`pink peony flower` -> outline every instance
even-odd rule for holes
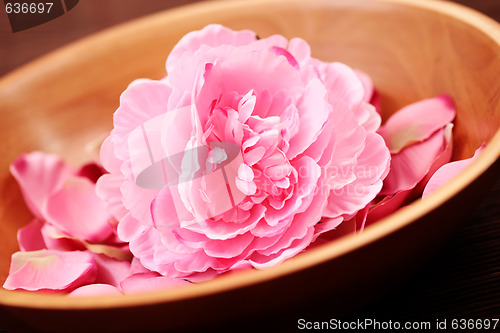
[[[167,76],[160,80],[137,79],[123,93],[113,119],[114,128],[100,147],[101,164],[89,163],[76,170],[56,156],[36,152],[19,157],[11,166],[11,172],[18,182],[26,202],[35,217],[33,221],[18,231],[19,252],[13,253],[9,276],[4,285],[5,289],[68,293],[72,296],[118,295],[186,286],[231,270],[271,267],[313,246],[362,230],[366,224],[380,219],[419,196],[427,196],[471,163],[483,148],[479,148],[472,159],[450,163],[452,146],[451,133],[455,110],[451,98],[444,95],[411,104],[397,112],[381,127],[379,97],[369,76],[340,63],[326,63],[311,57],[308,43],[298,38],[288,40],[278,35],[259,40],[251,31],[233,31],[218,25],[209,25],[202,30],[189,33],[175,46],[167,60]]]
[[[380,118],[374,107],[367,103],[373,97],[372,84],[341,63],[325,63],[310,56],[309,46],[304,40],[296,38],[289,41],[278,35],[259,40],[252,31],[233,31],[218,25],[210,25],[202,30],[187,34],[173,49],[166,62],[168,76],[161,80],[136,80],[123,92],[113,119],[114,128],[101,147],[101,161],[107,172],[97,181],[97,193],[106,202],[108,211],[118,221],[117,232],[121,240],[129,242],[129,249],[145,268],[169,278],[180,277],[195,281],[238,268],[248,267],[265,268],[273,266],[301,252],[320,235],[353,218],[372,201],[381,189],[389,168],[390,154],[378,131]],[[153,277],[158,284],[171,284],[171,280]],[[133,277],[123,284],[135,289]]]

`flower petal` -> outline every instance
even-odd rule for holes
[[[100,149],[100,162],[104,169],[112,173],[119,172],[121,165],[124,162],[115,157],[114,151],[114,146],[109,135],[103,142]]]
[[[97,272],[95,280],[95,283],[100,283],[114,286],[115,287],[119,287],[121,282],[131,275],[130,272],[130,263],[126,261],[117,260],[109,257],[106,255],[93,253],[89,251],[88,253],[92,256],[96,264]]]
[[[42,236],[41,230],[44,223],[36,219],[27,225],[22,228],[18,230],[17,237],[18,241],[21,251],[32,251],[41,250],[46,248],[44,240]]]
[[[78,288],[71,292],[68,296],[75,297],[85,297],[108,296],[123,295],[123,293],[117,288],[111,285],[105,284],[95,283],[97,284],[92,284],[83,286]]]
[[[445,164],[438,169],[433,175],[428,182],[422,194],[422,198],[427,196],[441,187],[450,181],[454,178],[469,166],[479,155],[486,145],[484,144],[475,151],[474,156],[470,158],[462,160],[452,162]]]
[[[391,163],[390,172],[384,181],[384,185],[380,194],[383,195],[393,195],[397,192],[414,188],[426,175],[434,162],[442,152],[447,144],[444,135],[444,128],[434,133],[431,137],[424,141],[410,146],[404,149],[397,154],[392,156]]]
[[[365,225],[369,225],[395,212],[399,208],[404,205],[411,194],[412,190],[404,190],[406,191],[401,191],[391,196],[386,196],[379,202],[371,207],[367,215]]]
[[[324,64],[320,68],[320,72],[328,92],[328,98],[330,103],[334,104],[338,101],[342,101],[351,107],[359,105],[363,101],[365,93],[364,88],[358,76],[349,66],[338,62]]]
[[[330,217],[336,217],[342,215],[348,215],[348,218],[364,207],[376,197],[382,187],[382,181],[386,176],[389,171],[390,154],[381,137],[375,133],[368,133],[366,137],[364,149],[357,159],[357,164],[354,168],[355,179],[351,182],[340,188],[333,190],[328,199],[328,204],[323,215]]]
[[[105,174],[98,179],[95,190],[97,196],[106,202],[106,208],[107,212],[118,220],[121,220],[128,212],[123,203],[123,197],[120,190],[120,186],[124,181],[123,175],[120,173],[113,173],[109,174]]]
[[[145,231],[146,227],[143,225],[129,213],[127,213],[121,220],[117,228],[117,233],[120,239],[126,242],[129,242],[136,237]]]
[[[47,221],[72,237],[79,238],[93,242],[99,242],[108,238],[114,232],[108,222],[109,216],[106,211],[105,203],[98,198],[95,192],[95,186],[88,179],[77,177],[69,177],[62,188],[48,198],[45,208]]]
[[[166,113],[170,95],[172,90],[167,84],[162,81],[158,81],[145,79],[140,79],[131,83],[127,89],[122,94],[120,98],[120,107],[114,112],[113,121],[114,128],[111,134],[111,138],[116,156],[122,160],[126,160],[129,155],[128,150],[128,135],[147,121],[155,117]]]
[[[421,196],[424,189],[427,183],[431,177],[439,168],[445,164],[450,162],[452,156],[453,150],[452,130],[454,126],[451,122],[445,126],[443,130],[444,138],[443,148],[440,154],[436,157],[428,171],[424,177],[413,189],[409,198],[409,199],[413,200],[416,198]]]
[[[40,251],[20,252],[13,253],[9,275],[4,284],[4,288],[10,290],[45,291],[59,291],[64,292],[73,290],[77,287],[94,281],[96,274],[96,266],[92,256],[84,252],[76,251],[72,252],[68,252],[53,250],[38,250]]]
[[[300,67],[302,67],[306,65],[311,56],[311,50],[309,44],[304,40],[300,38],[293,38],[289,41],[288,45],[287,50],[291,53],[298,63]]]
[[[334,105],[332,117],[335,117],[335,135],[332,139],[334,142],[333,153],[330,157],[329,164],[327,171],[329,186],[333,189],[339,189],[355,180],[355,173],[356,159],[363,150],[365,145],[365,141],[367,133],[363,127],[358,125],[353,114],[345,103],[338,102]]]
[[[367,132],[374,132],[378,130],[380,126],[381,122],[381,118],[379,114],[376,109],[376,107],[371,104],[366,103],[362,102],[358,107],[353,110],[358,123],[364,127]]]
[[[123,281],[120,285],[122,291],[126,294],[132,294],[136,293],[157,291],[170,289],[174,288],[188,286],[192,284],[185,280],[178,278],[171,278],[162,276],[156,273],[151,272],[149,273],[141,273],[135,274],[129,277]]]
[[[371,77],[364,72],[360,70],[354,70],[354,72],[359,80],[363,88],[364,93],[362,101],[368,103],[371,101],[375,91],[373,82],[371,78]]]
[[[20,156],[17,160],[12,163],[10,167],[10,171],[19,184],[26,203],[34,215],[39,218],[44,219],[43,212],[43,208],[45,201],[50,195],[61,187],[68,176],[72,175],[76,172],[61,160],[58,156],[47,154],[40,152],[32,152],[32,153]]]
[[[332,107],[328,102],[327,91],[319,79],[314,79],[309,82],[305,88],[303,95],[299,101],[297,108],[299,112],[299,130],[297,134],[290,139],[290,147],[286,154],[288,159],[292,159],[309,147],[318,137],[321,132],[321,130],[330,116]]]
[[[212,257],[223,258],[230,258],[235,257],[241,254],[246,247],[253,241],[254,237],[251,233],[247,232],[247,233],[240,235],[235,236],[234,238],[222,240],[211,240],[205,243],[203,248],[206,254]]]
[[[392,154],[398,153],[403,149],[415,143],[420,142],[428,138],[438,130],[442,128],[453,120],[456,113],[453,101],[448,95],[443,95],[410,104],[393,114],[379,130],[379,134],[383,136]]]
[[[86,249],[84,245],[81,240],[68,236],[57,228],[50,224],[46,223],[41,227],[41,233],[47,249],[50,249],[64,251],[82,251]]]
[[[166,64],[167,73],[177,66],[176,65],[185,52],[196,52],[203,44],[214,48],[221,45],[229,45],[238,46],[247,45],[256,41],[256,34],[250,30],[234,31],[218,24],[210,24],[201,30],[188,33],[179,41],[169,54]]]

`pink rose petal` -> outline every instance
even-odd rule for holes
[[[424,189],[432,175],[442,166],[450,161],[452,157],[453,149],[452,130],[454,125],[450,123],[445,126],[444,131],[444,144],[442,152],[439,155],[433,162],[427,173],[424,177],[412,190],[409,199],[413,200],[416,198],[421,196]]]
[[[299,65],[297,61],[291,53],[282,47],[274,46],[270,48],[278,55],[284,56],[292,67],[299,69]]]
[[[45,249],[46,247],[42,234],[41,229],[42,231],[43,222],[39,221],[40,220],[35,219],[27,225],[22,228],[18,230],[17,237],[18,241],[21,251],[33,251]]]
[[[87,297],[104,296],[108,296],[123,295],[123,293],[117,288],[111,285],[105,284],[95,283],[97,284],[92,284],[83,286],[78,288],[71,292],[68,296],[75,297]]]
[[[365,128],[367,132],[374,132],[378,130],[380,126],[381,122],[381,118],[379,114],[376,109],[376,107],[371,104],[366,103],[362,102],[358,107],[353,110],[357,119],[359,124]]]
[[[97,270],[95,281],[97,283],[105,284],[114,286],[119,288],[120,282],[124,280],[131,275],[130,272],[130,263],[126,261],[117,260],[109,257],[107,255],[88,252],[94,259],[96,264]]]
[[[390,172],[384,181],[384,186],[380,194],[385,195],[392,195],[398,192],[414,188],[425,176],[430,169],[433,163],[440,155],[447,143],[444,136],[444,130],[442,129],[434,133],[431,137],[424,141],[410,146],[404,149],[397,154],[392,156]]]
[[[123,201],[123,197],[120,190],[120,185],[123,183],[124,179],[122,175],[114,173],[115,174],[105,174],[99,178],[96,184],[96,193],[98,197],[105,201],[106,205],[106,209],[108,213],[118,220],[121,220],[128,212],[124,205]]]
[[[88,250],[95,254],[102,254],[115,259],[124,261],[128,261],[131,259],[131,255],[128,249],[128,245],[120,240],[117,240],[115,235],[105,240],[105,243],[91,243],[84,240],[68,236],[50,224],[44,224],[41,229],[41,234],[47,249],[51,249],[65,251],[81,251]]]
[[[344,220],[343,217],[337,217],[335,218],[323,218],[320,223],[318,223],[315,227],[315,232],[316,236],[335,229],[341,225]]]
[[[397,190],[393,188],[396,192],[389,194],[386,191],[386,196],[370,207],[367,217],[366,224],[371,224],[387,216],[395,211],[400,207],[409,203],[413,200],[421,195],[424,188],[431,177],[440,167],[448,162],[451,158],[453,142],[451,136],[452,124],[447,124],[443,130],[436,132],[436,137],[442,135],[443,139],[441,150],[433,161],[429,154],[414,164],[419,165],[423,161],[420,170],[415,173],[407,172],[409,177],[404,180],[409,183],[399,182],[400,187]],[[391,163],[397,166],[391,170],[392,174],[389,174],[383,185],[389,184],[396,185],[397,172],[402,172],[399,176],[403,176],[404,171],[397,169],[402,160],[399,155],[404,154],[406,150],[415,150],[417,156],[422,145],[432,145],[434,144],[424,142],[415,144],[394,155]],[[411,164],[406,166],[414,169],[413,172],[418,169]],[[439,145],[439,139],[434,143],[436,150]],[[381,194],[385,194],[382,190]]]
[[[231,239],[221,240],[213,240],[206,243],[203,248],[206,254],[212,257],[223,258],[231,258],[240,255],[254,239],[253,235],[247,232],[247,233],[237,236]]]
[[[120,98],[120,106],[116,111],[113,117],[113,122],[114,126],[112,140],[115,154],[119,159],[124,160],[129,156],[128,149],[128,135],[146,121],[152,118],[163,114],[166,112],[171,92],[171,88],[163,82],[144,79],[140,79],[131,83],[128,89],[123,92]]]
[[[133,275],[139,273],[147,273],[152,272],[146,268],[142,265],[140,261],[137,257],[133,257],[131,263],[130,270],[130,274]]]
[[[384,138],[392,154],[398,153],[404,148],[427,139],[438,130],[442,128],[453,120],[456,112],[454,107],[453,100],[447,95],[442,95],[437,97],[431,98],[408,105],[391,116],[379,130],[379,132]]]
[[[355,161],[360,164],[342,166],[330,169],[329,177],[329,183],[335,186],[331,194],[328,199],[328,203],[322,215],[332,218],[343,214],[348,219],[355,215],[357,211],[361,210],[372,200],[376,197],[382,187],[382,181],[388,173],[390,160],[389,153],[380,136],[375,133],[367,133],[365,140],[365,146]],[[339,179],[349,176],[344,182],[339,184]],[[340,149],[345,149],[345,147],[341,147]]]
[[[304,40],[300,38],[293,38],[289,41],[287,50],[292,54],[300,66],[305,66],[310,58],[311,54],[311,50],[309,44]]]
[[[158,291],[187,286],[192,284],[180,278],[174,278],[164,277],[156,273],[149,272],[151,273],[141,273],[135,274],[129,277],[121,282],[121,290],[126,294],[131,294],[136,293]]]
[[[484,144],[476,150],[474,156],[470,158],[458,161],[451,162],[443,165],[435,172],[428,182],[422,194],[422,198],[426,197],[450,181],[454,178],[469,166],[479,155],[486,145]]]
[[[46,202],[45,208],[47,221],[70,236],[83,239],[93,242],[99,242],[104,240],[109,237],[114,232],[107,221],[110,217],[106,211],[105,203],[95,194],[95,186],[89,180],[79,177],[69,177],[61,189],[51,195]]]
[[[34,152],[19,157],[10,167],[10,171],[19,184],[26,203],[34,215],[40,219],[44,219],[43,208],[46,200],[52,193],[60,188],[64,183],[67,177],[76,173],[72,168],[68,166],[56,155],[45,154],[40,152]]]
[[[299,112],[300,131],[290,140],[290,147],[287,153],[287,158],[292,159],[302,152],[316,140],[322,127],[323,127],[331,113],[331,106],[328,102],[327,91],[323,85],[319,80],[311,80],[307,86],[305,87],[304,94],[300,100],[297,108]]]
[[[405,204],[411,194],[412,190],[401,191],[391,196],[385,196],[382,200],[371,207],[368,213],[366,218],[365,225],[369,225],[395,212],[399,208]]]
[[[119,171],[122,163],[122,161],[117,158],[114,153],[114,146],[112,142],[110,137],[107,137],[102,143],[100,151],[100,162],[104,169],[110,172],[115,172]]]
[[[70,237],[54,226],[50,224],[46,223],[41,227],[41,233],[47,249],[50,249],[64,251],[82,251],[86,249],[84,245],[81,240],[74,238]]]
[[[78,251],[70,252],[66,252],[54,250],[38,250],[40,251],[22,252],[17,252],[13,254],[9,274],[4,284],[4,288],[10,290],[45,291],[54,291],[65,292],[70,291],[79,286],[94,282],[96,275],[96,265],[92,257],[87,253]]]
[[[187,34],[178,42],[171,52],[166,63],[167,72],[170,72],[175,65],[184,54],[186,52],[194,52],[199,49],[202,45],[206,45],[214,47],[226,44],[237,46],[247,45],[257,40],[254,32],[248,30],[238,31],[234,31],[220,25],[211,24],[199,31],[194,31]]]
[[[374,94],[375,90],[373,82],[370,76],[368,75],[364,72],[360,70],[353,70],[360,81],[360,82],[363,88],[364,93],[362,101],[369,103],[371,100]]]
[[[344,64],[336,62],[324,64],[322,70],[322,76],[324,77],[325,85],[328,91],[328,98],[333,105],[337,101],[341,101],[349,105],[359,105],[363,100],[365,93],[364,87],[358,76],[351,68]]]
[[[129,250],[127,243],[118,243],[100,244],[96,244],[88,242],[82,241],[85,248],[94,254],[104,255],[110,258],[120,261],[124,261],[128,262],[131,260],[132,256]]]

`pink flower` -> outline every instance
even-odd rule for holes
[[[388,172],[390,155],[382,137],[376,133],[381,121],[374,107],[367,103],[372,97],[370,82],[361,80],[351,68],[339,63],[325,63],[311,57],[308,43],[298,38],[289,41],[278,35],[259,40],[252,31],[233,31],[218,25],[210,25],[202,30],[189,33],[175,46],[166,63],[167,77],[159,81],[142,79],[132,83],[121,96],[120,105],[113,118],[114,129],[101,147],[101,161],[107,172],[97,181],[97,194],[106,201],[108,211],[118,222],[118,236],[129,243],[130,250],[143,266],[168,278],[181,277],[196,281],[233,269],[248,267],[264,268],[273,266],[302,251],[321,234],[352,218],[376,197]],[[172,281],[158,279],[156,283],[169,285]]]
[[[371,205],[366,222],[371,223],[390,214],[401,206],[410,202],[421,195],[423,190],[429,179],[439,167],[450,161],[452,152],[452,122],[456,113],[452,99],[447,94],[427,99],[408,105],[392,115],[378,131],[384,139],[391,153],[391,167],[379,196]]]

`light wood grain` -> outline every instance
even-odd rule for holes
[[[490,143],[480,158],[455,181],[425,201],[414,204],[368,229],[358,237],[350,237],[305,253],[272,270],[247,272],[225,277],[191,288],[119,298],[75,299],[0,291],[0,304],[19,316],[29,315],[37,325],[62,329],[71,321],[80,319],[83,331],[87,328],[84,317],[117,316],[124,318],[115,328],[129,329],[141,324],[175,326],[189,325],[194,312],[200,321],[214,319],[214,309],[223,316],[231,316],[249,312],[328,291],[337,295],[339,302],[347,308],[356,297],[383,289],[388,283],[402,278],[421,262],[459,226],[456,219],[472,208],[480,198],[480,194],[499,170],[500,134],[500,28],[496,22],[466,9],[442,2],[389,0],[369,1],[280,1],[276,0],[206,3],[164,13],[108,31],[69,46],[18,70],[0,81],[1,136],[0,187],[2,202],[0,209],[0,282],[6,277],[11,253],[17,250],[16,230],[30,219],[14,180],[8,175],[8,166],[19,154],[38,149],[61,154],[73,163],[81,163],[89,157],[81,153],[83,145],[94,137],[111,128],[111,117],[118,104],[119,95],[133,79],[141,77],[159,78],[164,75],[164,62],[169,51],[182,35],[210,23],[221,23],[236,29],[253,29],[262,37],[277,33],[290,37],[302,37],[310,43],[315,57],[331,61],[341,61],[365,71],[372,76],[381,95],[385,118],[404,104],[447,92],[454,98],[458,111],[454,132],[454,159],[470,157],[483,140]],[[153,317],[164,312],[172,314],[177,320],[166,321]],[[139,322],[123,315],[132,311],[146,317]],[[368,275],[372,278],[364,287],[356,283]],[[47,316],[60,319],[51,321],[36,320]],[[79,309],[69,315],[64,309]]]

